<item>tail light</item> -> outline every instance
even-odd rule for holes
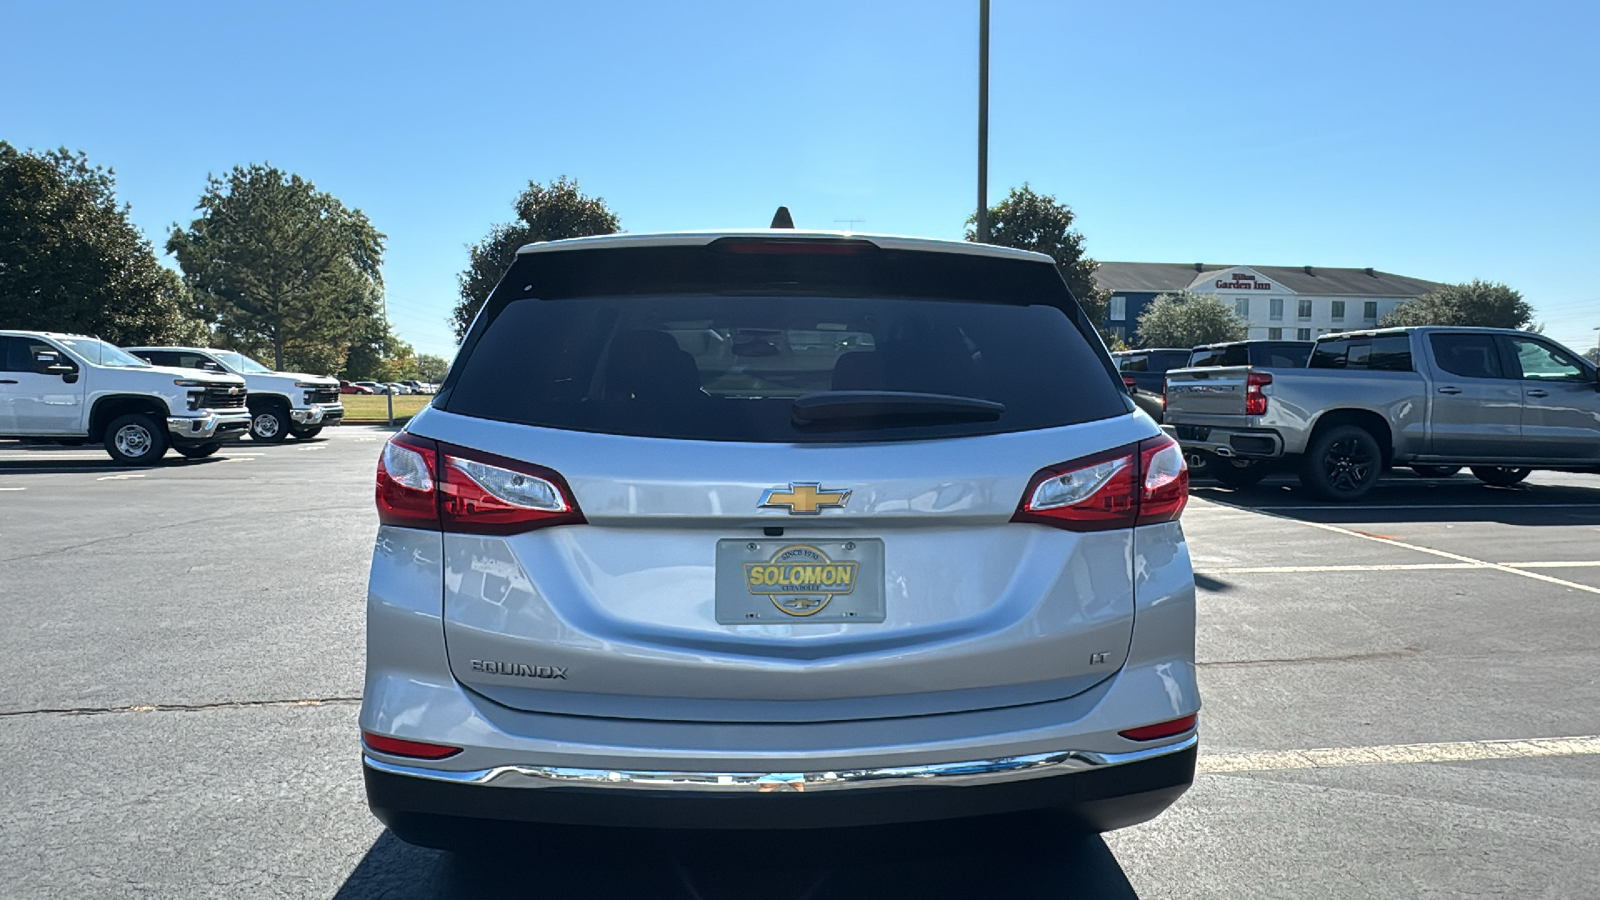
[[[1267,398],[1262,391],[1263,387],[1271,384],[1273,379],[1271,374],[1267,372],[1248,372],[1246,382],[1245,411],[1246,415],[1264,415],[1267,410]]]
[[[1189,478],[1187,465],[1176,441],[1164,435],[1040,470],[1030,482],[1012,521],[1044,524],[1074,531],[1103,531],[1178,520],[1187,502]]]
[[[553,525],[580,523],[584,520],[563,477],[547,468],[401,433],[387,444],[378,464],[376,497],[380,523],[454,533],[513,534]]]
[[[1137,388],[1137,384],[1136,380],[1133,376],[1124,375],[1122,377],[1122,381],[1126,390],[1131,391]]]

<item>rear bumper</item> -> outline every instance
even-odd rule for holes
[[[499,769],[448,773],[365,758],[365,786],[371,811],[403,839],[428,845],[467,828],[505,821],[586,826],[727,829],[778,829],[863,826],[977,816],[1041,809],[1058,810],[1083,829],[1106,831],[1148,821],[1172,804],[1193,782],[1198,736],[1191,735],[1175,743],[1119,754],[1070,751],[1019,758],[838,773],[638,773],[503,767]]]
[[[1285,444],[1278,432],[1268,429],[1257,429],[1164,424],[1163,429],[1179,443],[1185,452],[1204,452],[1227,458],[1254,459],[1275,459],[1285,455]]]

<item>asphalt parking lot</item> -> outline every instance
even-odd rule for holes
[[[1288,480],[1238,493],[1200,483],[1184,519],[1201,591],[1198,649],[1203,695],[1201,775],[1183,801],[1155,822],[1098,838],[1076,838],[1035,817],[962,824],[905,834],[819,835],[773,847],[758,841],[641,834],[520,848],[471,862],[409,847],[386,835],[363,806],[356,725],[362,673],[364,580],[375,524],[369,483],[384,429],[346,426],[308,443],[238,444],[205,461],[169,460],[155,470],[118,470],[95,448],[27,448],[0,442],[0,594],[8,621],[0,633],[0,894],[9,897],[272,897],[399,898],[500,896],[728,898],[941,897],[1382,897],[1496,895],[1560,898],[1600,896],[1600,476],[1536,475],[1517,489],[1486,488],[1467,475],[1435,481],[1397,473],[1359,506],[1312,503]]]

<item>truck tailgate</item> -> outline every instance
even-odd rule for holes
[[[1248,366],[1172,370],[1167,373],[1165,422],[1175,422],[1186,416],[1244,415],[1247,376],[1250,370]]]

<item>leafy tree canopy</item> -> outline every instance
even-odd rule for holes
[[[166,247],[176,256],[202,316],[215,327],[219,340],[241,350],[266,353],[276,368],[328,372],[343,371],[357,345],[382,355],[392,338],[381,311],[383,237],[360,210],[347,208],[333,195],[319,190],[309,181],[265,164],[236,167],[224,177],[211,177],[197,207],[201,214],[186,229],[173,225]]]
[[[529,243],[614,233],[619,230],[619,218],[609,210],[603,198],[586,196],[581,192],[577,181],[563,175],[545,186],[531,180],[513,204],[517,217],[513,223],[494,225],[484,239],[469,249],[469,267],[459,274],[460,298],[452,313],[452,323],[458,341],[464,336],[473,319],[499,280],[514,260],[517,249]]]
[[[1533,309],[1518,292],[1503,284],[1476,280],[1469,283],[1446,285],[1431,293],[1402,303],[1380,321],[1381,327],[1437,325],[1492,327],[1526,329],[1533,321]]]
[[[1012,189],[1004,200],[988,210],[990,244],[1044,253],[1055,260],[1073,294],[1093,322],[1103,322],[1107,309],[1109,292],[1096,289],[1092,278],[1099,264],[1084,255],[1083,235],[1072,229],[1076,214],[1052,195],[1040,195],[1025,182],[1021,187]],[[967,218],[966,240],[976,242],[976,215]]]
[[[449,370],[450,361],[441,356],[430,354],[417,354],[415,361],[415,376],[418,380],[432,384],[439,384],[443,381]]]
[[[1144,309],[1137,322],[1137,335],[1140,346],[1150,348],[1188,348],[1205,344],[1246,339],[1248,329],[1245,321],[1216,295],[1183,292],[1160,294]]]
[[[127,206],[116,203],[112,170],[90,165],[85,155],[61,149],[47,152],[20,151],[0,140],[0,322],[8,327],[90,334],[118,344],[196,342],[205,340],[205,326],[187,313],[187,295],[176,274],[159,264],[149,240],[130,222]]]
[[[1600,348],[1592,347],[1584,351],[1583,355],[1592,363],[1600,366]]]

